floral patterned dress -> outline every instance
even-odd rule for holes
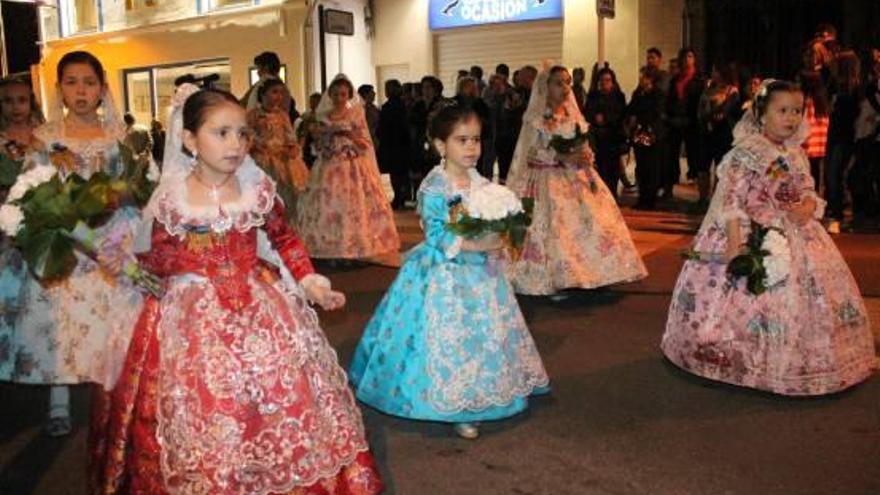
[[[706,378],[787,395],[819,395],[839,391],[867,379],[875,366],[874,344],[865,306],[851,273],[837,248],[818,220],[822,218],[825,203],[816,197],[805,154],[799,146],[787,145],[782,149],[776,147],[759,133],[744,139],[723,161],[721,179],[712,208],[695,240],[695,249],[705,253],[723,253],[727,243],[726,224],[730,220],[740,221],[743,238],[748,234],[752,222],[780,229],[790,245],[791,263],[787,279],[758,296],[747,291],[744,280],[733,282],[726,277],[726,265],[699,260],[686,262],[676,284],[662,343],[662,351],[672,362],[687,371]],[[814,198],[818,205],[814,220],[800,226],[791,221],[782,207],[806,196]]]
[[[92,453],[96,494],[139,493],[154,495],[374,495],[383,488],[367,444],[361,417],[341,367],[299,285],[282,277],[257,257],[260,236],[264,233],[291,275],[303,285],[330,283],[315,273],[303,245],[288,225],[273,181],[254,166],[237,174],[243,192],[240,200],[217,209],[192,207],[186,201],[186,185],[173,186],[158,198],[150,251],[140,257],[144,267],[168,281],[163,298],[148,297],[133,335],[122,377],[110,395],[109,408],[96,408],[93,423],[107,425]]]
[[[21,290],[20,310],[15,317],[12,331],[0,337],[0,379],[31,384],[68,384],[94,382],[110,387],[118,375],[133,326],[142,305],[142,297],[128,280],[106,271],[87,255],[77,252],[78,263],[72,274],[65,280],[46,285],[29,276],[24,280]],[[31,163],[56,166],[63,174],[75,173],[85,178],[102,169],[112,175],[122,173],[118,144],[125,137],[122,126],[106,126],[104,139],[75,139],[65,136],[63,122],[51,122],[34,131],[43,147],[27,156],[25,167]],[[122,208],[105,224],[95,232],[99,243],[105,241],[114,243],[114,249],[130,250],[139,213],[133,208]]]
[[[312,257],[352,259],[364,258],[399,251],[400,239],[394,222],[393,213],[382,188],[374,150],[371,144],[364,148],[359,147],[356,142],[371,143],[362,114],[350,109],[339,121],[327,118],[322,121],[320,137],[315,144],[318,154],[305,191],[300,198],[297,214],[299,231]]]
[[[288,115],[282,111],[268,112],[259,106],[248,112],[248,123],[255,133],[250,154],[257,163],[277,181],[279,194],[284,201],[289,218],[295,219],[296,198],[304,189],[310,173],[302,157],[302,153]]]
[[[459,251],[463,239],[447,230],[450,202],[470,192],[454,190],[444,170],[438,166],[422,181],[417,204],[427,240],[408,253],[403,267],[370,321],[356,350],[349,374],[359,400],[386,413],[413,419],[449,422],[465,422],[499,419],[514,415],[526,409],[529,395],[547,391],[548,377],[500,262],[484,253]],[[487,181],[471,169],[471,188]]]
[[[559,130],[579,125],[583,130],[588,128],[582,116],[578,114],[540,118],[523,124],[533,128],[523,135],[538,135],[534,145],[519,144],[516,154],[524,154],[525,169],[509,178],[508,186],[521,197],[535,198],[533,220],[519,260],[511,265],[510,278],[517,293],[532,295],[550,295],[567,288],[593,288],[638,280],[647,276],[647,270],[637,250],[614,198],[592,166],[585,168],[564,164],[550,146],[550,140]]]

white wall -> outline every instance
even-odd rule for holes
[[[356,88],[362,84],[375,84],[375,72],[372,62],[372,39],[368,37],[365,24],[364,9],[367,0],[327,0],[319,2],[323,7],[351,12],[354,16],[354,36],[345,36],[330,34],[325,35],[327,84],[339,73],[344,73],[350,78]],[[313,12],[313,51],[314,69],[312,77],[312,87],[316,91],[321,91],[320,60],[318,18],[318,8]]]
[[[419,80],[423,75],[434,74],[435,70],[433,36],[429,27],[428,0],[374,0],[376,33],[373,43],[373,62],[379,72],[383,66],[399,66],[405,63],[408,67],[408,77],[402,82]]]

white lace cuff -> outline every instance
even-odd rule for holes
[[[811,193],[811,196],[815,202],[816,206],[813,215],[814,218],[821,221],[824,217],[827,204],[827,201],[821,198],[815,193]]]
[[[326,277],[322,275],[315,273],[311,273],[299,281],[299,283],[305,290],[309,290],[313,287],[331,289],[331,284],[330,280]]]
[[[444,251],[445,256],[446,254],[447,259],[451,259],[457,256],[461,251],[461,247],[464,239],[459,236],[455,236],[454,240]]]

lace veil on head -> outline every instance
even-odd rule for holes
[[[538,138],[538,130],[542,127],[546,112],[555,110],[548,108],[549,86],[549,80],[552,68],[549,63],[545,62],[543,69],[537,76],[534,82],[527,108],[523,116],[523,123],[508,176],[508,184],[515,190],[519,190],[520,183],[524,178],[524,173],[527,168],[529,150],[536,145]],[[580,111],[573,91],[569,91],[561,105],[567,115],[578,123],[583,132],[588,131],[588,125]]]

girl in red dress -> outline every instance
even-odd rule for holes
[[[309,302],[330,310],[344,306],[344,295],[331,289],[328,279],[314,273],[307,251],[287,224],[274,182],[246,155],[249,142],[245,113],[231,94],[187,86],[178,89],[161,182],[144,213],[148,232],[138,243],[142,265],[167,281],[163,298],[149,298],[135,330],[123,373],[111,394],[108,419],[96,448],[98,493],[247,495],[288,494],[317,495],[355,495],[380,493],[382,486],[365,438],[362,421],[345,376]],[[280,262],[280,277],[261,257]]]

